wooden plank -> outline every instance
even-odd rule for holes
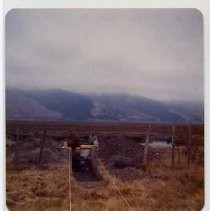
[[[41,162],[42,156],[44,145],[44,143],[46,139],[46,130],[44,130],[43,135],[41,142],[40,150],[38,164],[42,163]]]

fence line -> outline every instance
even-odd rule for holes
[[[150,140],[150,136],[154,135],[158,135],[162,134],[163,135],[167,135],[163,132],[156,133],[152,132],[151,133],[152,124],[148,124],[148,127],[146,132],[139,132],[138,135],[144,135],[146,134],[145,146],[143,160],[143,164],[146,168],[148,164],[149,144]],[[186,149],[187,161],[187,166],[191,166],[190,165],[192,161],[192,138],[195,137],[203,137],[203,135],[198,135],[192,134],[192,124],[188,125],[188,141],[187,139],[185,144]],[[15,149],[14,164],[15,168],[18,168],[20,160],[20,145],[20,139],[21,137],[19,128],[16,128],[16,144]],[[171,161],[171,165],[174,166],[175,164],[175,154],[176,142],[175,137],[179,134],[176,129],[176,125],[173,125],[172,128],[171,132],[172,148]],[[45,129],[42,138],[42,139],[40,142],[40,150],[39,154],[38,163],[39,165],[41,163],[44,146],[44,144],[46,140],[46,131]],[[201,143],[199,142],[195,143],[198,145]]]
[[[187,161],[187,165],[189,168],[192,160],[192,138],[195,137],[204,137],[201,135],[192,135],[192,126],[190,123],[188,126],[188,137],[186,141],[186,145]],[[162,133],[155,133],[151,132],[151,124],[149,124],[147,130],[147,132],[143,134],[146,134],[146,138],[144,148],[143,163],[143,167],[144,165],[145,171],[147,169],[148,161],[149,148],[150,136],[156,134],[164,134]],[[171,139],[171,166],[174,167],[175,163],[175,155],[176,139],[175,141],[176,133],[176,126],[174,125],[172,126]],[[179,163],[180,161],[180,154],[179,152],[178,157]]]

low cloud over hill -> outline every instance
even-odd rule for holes
[[[101,95],[79,94],[61,90],[43,90],[23,91],[12,89],[7,89],[6,94],[6,115],[7,119],[50,119],[58,120],[58,119],[74,121],[115,121],[138,122],[146,121],[165,122],[203,122],[203,107],[202,103],[196,102],[160,102],[148,98],[119,94],[111,94],[113,95],[105,94]]]

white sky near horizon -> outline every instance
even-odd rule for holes
[[[26,10],[16,9],[9,12],[6,17],[6,86],[21,89],[45,89],[58,88],[76,92],[111,93],[125,93],[143,96],[159,100],[203,100],[203,21],[201,13],[194,9],[64,9],[31,9]]]

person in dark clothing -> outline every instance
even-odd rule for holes
[[[84,158],[80,155],[80,147],[76,147],[73,152],[72,157],[72,166],[73,170],[77,171],[81,170],[85,168],[86,162]]]

